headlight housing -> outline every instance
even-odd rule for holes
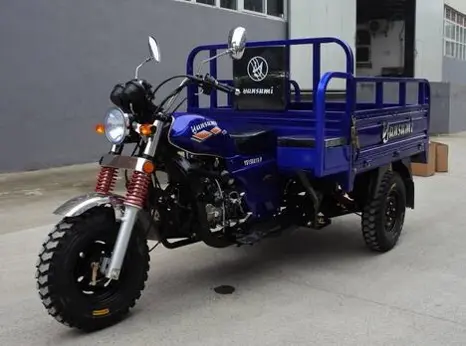
[[[105,134],[108,140],[113,144],[117,145],[123,143],[126,138],[129,134],[130,121],[128,115],[124,113],[121,109],[115,107],[109,109],[106,114],[105,118],[104,123]]]

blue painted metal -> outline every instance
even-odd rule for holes
[[[272,215],[279,207],[278,177],[290,174],[299,169],[306,170],[311,178],[331,177],[347,191],[352,191],[355,175],[419,153],[425,161],[427,156],[430,109],[430,83],[424,79],[400,78],[354,77],[354,58],[351,47],[337,38],[325,37],[258,42],[249,42],[246,47],[313,45],[313,65],[311,69],[313,77],[313,101],[303,102],[297,81],[289,81],[289,89],[293,88],[295,92],[294,100],[289,99],[287,110],[283,112],[263,111],[234,111],[233,106],[233,97],[229,96],[225,105],[219,107],[217,91],[211,92],[209,106],[201,108],[197,88],[194,84],[188,87],[187,97],[188,103],[187,112],[175,113],[171,136],[172,143],[193,153],[225,157],[227,168],[247,192],[246,201],[256,217]],[[278,139],[288,136],[313,139],[313,147],[295,147],[272,145],[271,151],[254,156],[246,156],[238,153],[233,140],[227,133],[253,127],[273,131]],[[335,44],[341,47],[346,59],[346,70],[321,73],[321,47],[327,44]],[[393,124],[411,121],[413,131],[405,136],[394,138],[386,143],[382,141],[383,123]],[[201,124],[213,121],[225,132],[215,136],[211,136],[203,142],[192,141],[193,129]],[[195,57],[203,50],[213,57],[219,51],[227,48],[226,44],[195,47],[189,55],[187,61],[187,74],[193,74]],[[342,101],[326,101],[328,85],[334,79],[345,80],[346,92]],[[357,102],[357,86],[362,83],[370,83],[375,85],[375,98],[373,102]],[[388,82],[399,86],[399,102],[386,102],[384,86]],[[417,101],[409,103],[407,99],[407,84],[417,84],[419,89]],[[328,138],[342,138],[343,142],[336,146],[327,147]],[[215,59],[209,63],[211,76],[217,77],[217,63]],[[260,163],[249,165],[244,163],[251,158],[260,158]],[[221,81],[233,85],[232,80]]]
[[[350,74],[354,74],[354,68],[355,64],[354,55],[350,46],[345,42],[337,38],[331,37],[321,37],[317,38],[308,38],[284,40],[263,41],[249,42],[247,43],[246,47],[262,47],[283,46],[288,47],[292,46],[313,45],[313,63],[310,68],[313,72],[313,86],[315,87],[319,84],[321,75],[320,57],[321,55],[321,46],[325,44],[335,44],[341,47],[346,57],[346,72]],[[210,52],[215,51],[224,50],[228,48],[228,44],[218,44],[214,45],[207,45],[199,46],[193,49],[188,56],[186,66],[186,73],[192,75],[194,72],[194,64],[196,56],[201,52],[206,51]],[[188,88],[187,97],[188,109],[199,107],[199,99],[196,92],[196,86],[192,85]],[[210,74],[215,77],[217,77],[216,64],[216,60],[212,60],[210,64],[211,69]],[[215,65],[214,71],[211,68]]]
[[[232,140],[228,134],[223,128],[219,127],[217,121],[211,118],[196,114],[182,112],[175,113],[170,132],[169,134],[172,144],[191,153],[202,155],[212,155],[229,158],[235,156],[235,146]]]
[[[276,160],[275,150],[251,156],[237,154],[235,144],[227,131],[216,120],[202,115],[185,112],[178,112],[174,114],[169,134],[170,142],[177,147],[193,154],[226,158],[227,168],[242,189],[246,193],[245,200],[251,212],[257,217],[269,217],[276,213],[280,205],[280,194],[277,188],[278,178],[278,170]],[[257,159],[259,156],[261,160],[253,165],[247,165],[246,161],[250,159]]]

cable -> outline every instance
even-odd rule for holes
[[[185,97],[170,113],[172,113],[176,112],[187,99],[187,97]]]
[[[154,96],[162,86],[171,81],[175,79],[182,78],[189,78],[189,76],[185,75],[175,75],[177,76],[173,76],[161,82],[154,90],[152,94]]]
[[[149,251],[149,253],[153,251],[161,242],[160,241],[156,243]]]

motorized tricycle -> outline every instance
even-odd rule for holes
[[[149,61],[160,62],[159,46],[153,37],[149,37],[150,56],[136,68],[135,78],[114,87],[109,96],[113,105],[108,111],[103,124],[95,127],[112,144],[110,152],[101,158],[95,192],[69,200],[54,212],[64,217],[50,232],[39,254],[36,277],[40,297],[49,314],[65,325],[87,330],[100,329],[114,324],[127,314],[141,295],[149,270],[149,239],[172,249],[200,242],[215,248],[255,244],[261,240],[291,227],[321,228],[330,224],[332,218],[351,213],[360,214],[363,239],[370,249],[386,253],[396,245],[403,227],[406,208],[414,208],[414,186],[410,166],[411,161],[427,162],[430,89],[427,80],[403,78],[355,77],[353,52],[347,44],[335,38],[312,38],[246,43],[246,29],[238,27],[230,31],[227,44],[196,47],[188,56],[186,73],[169,78],[154,88],[148,81],[139,77],[139,69]],[[300,45],[313,45],[312,96],[305,101],[298,84],[289,77],[289,53],[291,48]],[[321,73],[320,50],[325,43],[341,46],[347,61],[346,71]],[[233,60],[233,79],[224,80],[217,79],[217,58],[228,54]],[[374,102],[356,102],[357,86],[362,83],[374,83],[375,98]],[[334,79],[343,80],[347,88],[339,100],[326,99],[329,82]],[[131,171],[131,176],[126,178],[126,195],[119,195],[113,190],[120,170]],[[399,85],[399,102],[384,101],[384,86],[387,82]],[[182,82],[165,97],[158,99],[160,89],[177,78]],[[407,87],[409,83],[418,85],[417,101],[407,102]],[[209,54],[194,73],[194,60],[202,52]],[[176,100],[186,90],[187,107],[184,111]],[[123,155],[124,147],[133,144],[135,148],[130,155]],[[159,181],[158,172],[166,173],[166,185]],[[208,98],[209,105],[201,106],[200,97]],[[226,93],[224,105],[220,105],[220,93]],[[210,73],[200,74],[207,64]]]

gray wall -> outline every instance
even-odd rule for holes
[[[466,61],[463,61],[456,59],[444,56],[443,59],[443,81],[445,82],[462,85],[466,85]]]
[[[146,65],[140,73],[154,83],[168,76],[185,72],[185,57],[195,45],[225,42],[229,28],[239,25],[246,26],[249,40],[281,39],[286,37],[286,26],[284,22],[169,0],[109,0],[89,1],[1,0],[0,5],[0,75],[3,86],[0,101],[0,172],[38,169],[46,167],[95,161],[110,146],[104,138],[93,133],[95,124],[101,121],[104,113],[109,104],[108,95],[114,84],[132,78],[135,66],[147,55],[147,37],[150,33],[158,39],[162,51],[162,62],[158,65]]]
[[[444,133],[453,133],[462,131],[466,131],[466,61],[462,61],[448,57],[443,57],[443,81],[448,84],[449,101],[448,108],[448,119],[443,126],[448,128]]]
[[[431,83],[431,105],[430,128],[430,134],[445,134],[450,133],[450,105],[451,101],[450,96],[450,83],[443,83],[438,82],[434,83]]]
[[[466,81],[461,85],[450,83],[450,96],[449,129],[449,133],[452,133],[466,131]]]
[[[432,134],[442,134],[455,132],[459,125],[457,118],[450,116],[455,113],[457,111],[450,108],[457,106],[457,101],[453,100],[451,84],[440,82],[431,82],[431,108],[429,132]],[[358,101],[363,102],[374,102],[375,98],[375,85],[372,83],[361,83],[358,87]],[[390,83],[384,83],[384,101],[389,102],[398,102],[398,84]],[[417,103],[418,88],[417,83],[407,84],[407,103]],[[466,96],[466,90],[464,95]]]

